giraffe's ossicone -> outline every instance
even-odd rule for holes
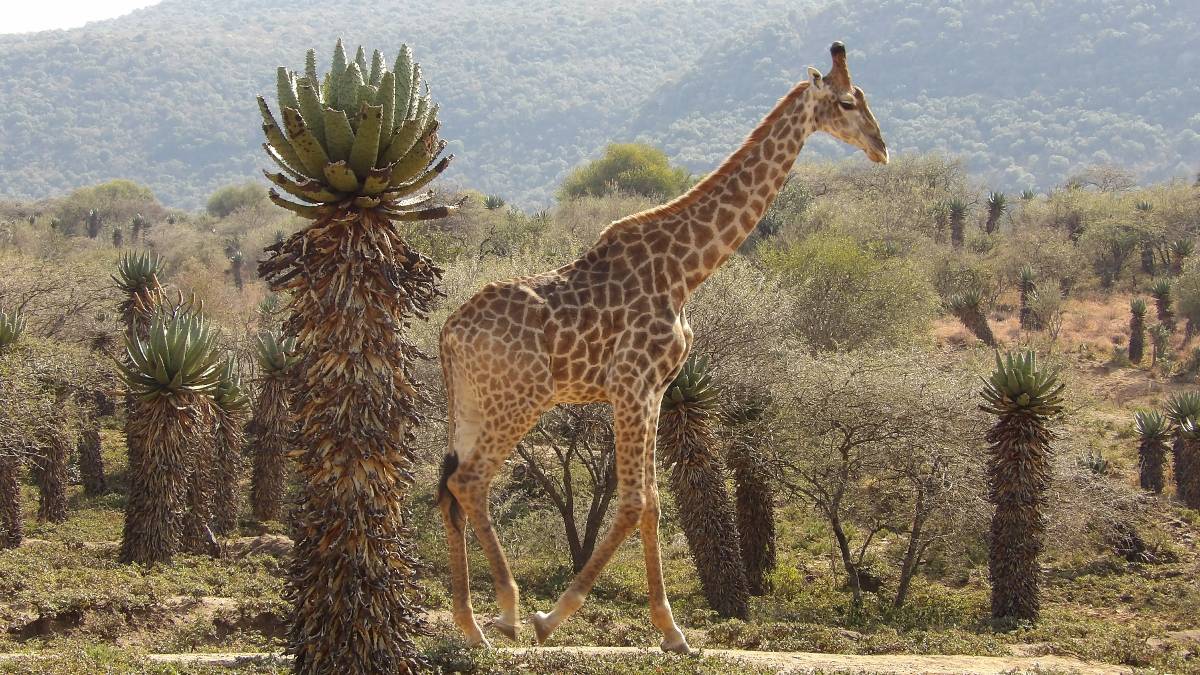
[[[518,631],[518,592],[490,518],[487,495],[495,473],[544,411],[557,404],[608,401],[614,408],[619,503],[610,530],[549,613],[536,613],[532,619],[539,644],[578,608],[617,548],[639,526],[642,534],[652,622],[663,634],[662,649],[687,653],[688,644],[674,620],[664,591],[658,540],[659,508],[654,456],[660,398],[689,352],[693,336],[684,314],[684,304],[699,285],[736,251],[758,222],[784,182],[808,135],[821,130],[863,150],[872,161],[886,164],[889,154],[862,90],[852,84],[842,43],[832,44],[833,69],[824,77],[816,69],[781,99],[744,142],[721,166],[681,197],[665,205],[613,222],[581,257],[555,270],[487,285],[448,318],[441,333],[440,356],[448,394],[449,442],[438,498],[448,532],[454,619],[472,645],[487,644],[470,603],[464,526],[469,520],[490,564],[501,612],[492,625],[514,640]]]

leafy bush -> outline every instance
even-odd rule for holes
[[[209,198],[206,204],[207,213],[215,217],[224,218],[239,210],[267,200],[267,189],[255,181],[242,183],[224,186],[213,193]]]
[[[685,168],[671,166],[665,153],[651,146],[638,143],[615,143],[607,146],[603,157],[575,169],[564,180],[559,192],[560,199],[569,200],[585,196],[604,196],[614,192],[624,193],[662,199],[672,198],[683,192],[690,184],[690,174]]]
[[[897,259],[879,260],[864,251],[851,239],[834,235],[818,235],[782,249],[764,251],[764,262],[779,275],[782,283],[793,293],[798,310],[793,317],[793,329],[814,348],[829,350],[851,348],[873,343],[910,340],[927,325],[935,310],[934,295],[929,285],[909,262]]]

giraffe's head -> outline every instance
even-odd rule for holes
[[[830,49],[832,57],[832,68],[824,77],[816,68],[808,67],[810,82],[808,95],[812,105],[816,130],[825,131],[840,140],[863,150],[871,161],[884,164],[888,162],[889,154],[877,122],[868,105],[866,96],[862,89],[852,84],[847,64],[845,46],[840,42],[834,42]]]

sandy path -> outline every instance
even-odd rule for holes
[[[1041,670],[1104,674],[1131,673],[1132,669],[1104,664],[1095,664],[1060,656],[1020,657],[992,657],[957,655],[851,655],[791,652],[772,652],[707,649],[699,653],[704,656],[714,656],[755,666],[775,669],[778,673],[803,673],[817,670],[850,673],[883,673],[906,675],[929,673],[940,674],[955,674],[964,673],[986,675]],[[236,665],[272,657],[267,654],[153,654],[148,657],[151,662],[161,663],[220,665]],[[594,656],[652,653],[647,650],[631,647],[551,647],[547,648],[510,648],[503,650],[517,655],[539,650]]]

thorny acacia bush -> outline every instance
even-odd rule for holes
[[[114,390],[118,383],[113,369],[99,356],[81,347],[34,337],[24,337],[0,355],[0,453],[23,456],[45,443],[49,434],[78,430],[80,420],[76,400],[76,394],[90,405],[92,389]]]
[[[969,393],[973,388],[965,374],[932,363],[920,354],[903,352],[877,353],[858,352],[795,357],[788,371],[788,385],[778,388],[772,419],[774,438],[768,446],[768,469],[784,493],[811,505],[832,531],[853,595],[860,596],[858,571],[867,561],[873,539],[886,536],[890,543],[885,554],[904,580],[934,556],[958,557],[976,548],[987,510],[983,489],[983,417]]]

